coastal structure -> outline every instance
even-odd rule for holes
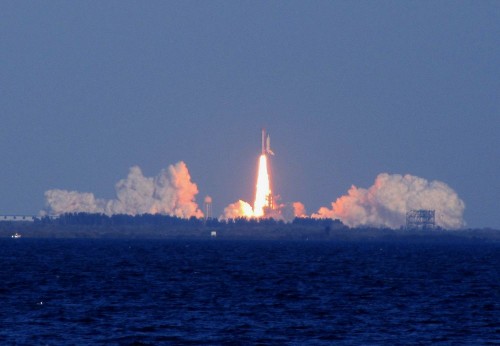
[[[419,209],[417,210],[411,210],[406,213],[406,229],[436,229],[435,216],[435,210]]]
[[[37,218],[36,216],[28,215],[0,215],[0,222],[4,221],[17,222],[34,222]]]

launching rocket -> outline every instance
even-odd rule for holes
[[[262,155],[271,154],[269,155],[274,155],[274,154],[270,147],[270,137],[268,133],[266,137],[266,131],[263,127],[262,132]]]

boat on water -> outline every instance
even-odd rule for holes
[[[12,235],[11,234],[11,238],[18,239],[16,238],[21,238],[21,234],[17,232],[15,233]]]

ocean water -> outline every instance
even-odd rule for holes
[[[282,242],[127,240],[87,240],[27,239],[0,239],[0,344],[35,345],[129,345],[188,344],[199,345],[240,344],[283,345],[398,345],[447,344],[461,345],[500,344],[500,244],[389,241],[336,243]]]

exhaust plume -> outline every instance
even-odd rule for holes
[[[405,175],[381,173],[377,177],[373,186],[367,189],[352,186],[348,191],[347,195],[342,196],[332,203],[332,209],[322,207],[311,217],[340,219],[343,223],[351,227],[366,226],[397,228],[405,224],[406,212],[413,209],[434,209],[436,213],[436,225],[448,229],[456,229],[464,227],[465,223],[462,216],[466,205],[451,188],[443,182],[435,181],[430,182],[422,178],[410,175]]]
[[[300,202],[293,202],[292,204],[294,217],[298,217],[300,218],[307,217],[306,212],[306,210],[304,204]]]
[[[219,218],[226,219],[234,219],[242,217],[248,218],[253,217],[253,210],[250,204],[242,200],[238,200],[237,202],[230,204],[224,209],[224,214]]]
[[[134,215],[147,213],[156,214],[156,213],[185,218],[193,217],[202,218],[203,214],[195,201],[195,197],[198,192],[197,185],[192,182],[186,164],[181,161],[164,169],[155,177],[145,177],[138,166],[131,167],[127,178],[120,180],[115,186],[117,198],[113,200],[96,199],[92,193],[83,193],[56,189],[45,191],[46,205],[46,210],[41,212],[42,214],[59,215],[64,213],[75,212],[103,213],[108,215],[117,214],[125,214]]]
[[[236,202],[229,205],[224,209],[224,213],[220,218],[227,219],[231,219],[243,217],[248,218],[254,217],[259,218],[264,216],[268,217],[279,218],[279,208],[276,207],[272,201],[271,187],[267,164],[267,150],[272,153],[269,148],[265,150],[264,143],[264,132],[263,134],[263,152],[259,157],[255,198],[253,207],[248,203],[242,200]]]
[[[263,217],[265,212],[264,208],[269,206],[269,199],[271,195],[270,182],[267,165],[267,157],[265,153],[260,156],[259,162],[258,175],[256,187],[256,192],[253,211],[253,216],[258,217]]]

